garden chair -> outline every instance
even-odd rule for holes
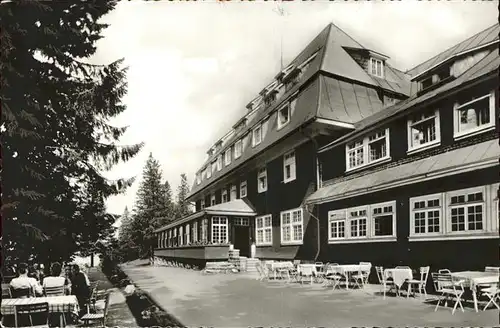
[[[17,305],[14,308],[14,317],[15,327],[26,327],[49,328],[49,306],[47,302],[43,302],[45,303],[40,303]]]
[[[300,283],[303,284],[304,277],[305,278],[310,278],[310,282],[312,285],[314,277],[316,271],[314,266],[309,265],[305,266],[301,265],[299,266],[300,270]]]
[[[355,283],[359,288],[363,288],[366,283],[367,283],[369,275],[371,270],[371,266],[372,266],[371,262],[360,262],[360,267],[358,273],[351,276],[351,279],[353,279]]]
[[[498,283],[489,287],[481,289],[481,295],[487,296],[489,299],[488,303],[485,306],[483,310],[484,312],[492,303],[496,308],[500,309],[500,308],[499,304],[495,301],[500,301],[500,282],[498,282]]]
[[[109,306],[110,293],[108,291],[105,296],[105,300],[103,312],[101,313],[88,313],[81,317],[81,321],[82,320],[85,327],[88,327],[91,322],[100,322],[102,325],[102,327],[105,327]]]
[[[12,298],[12,297],[10,289],[10,286],[11,285],[2,283],[2,299],[8,298]]]
[[[381,287],[383,294],[383,296],[384,300],[386,296],[386,292],[390,292],[393,288],[398,296],[399,296],[399,291],[397,287],[392,280],[387,280],[385,277],[384,272],[384,268],[381,266],[376,266],[375,268],[378,280],[381,285]],[[389,290],[386,290],[385,286],[389,286]]]
[[[500,267],[498,267],[486,266],[485,268],[485,272],[500,273]]]
[[[12,298],[24,298],[35,297],[35,294],[33,288],[29,287],[25,288],[14,288],[10,287],[10,293],[12,296]]]
[[[65,286],[63,285],[59,286],[49,287],[43,287],[44,293],[44,295],[48,297],[57,296],[64,296],[65,294]]]
[[[337,266],[340,264],[335,263],[331,264],[328,264],[326,269],[325,276],[325,282],[329,282],[331,282],[332,286],[332,290],[334,290],[338,285],[340,289],[340,284],[344,276],[341,275],[338,271],[339,270],[335,270],[335,266]],[[325,283],[325,287],[326,286],[328,285]]]
[[[463,313],[464,311],[461,301],[461,298],[465,290],[463,284],[464,281],[462,280],[453,281],[452,275],[445,273],[431,273],[435,288],[438,293],[442,293],[438,300],[435,310],[436,312],[442,300],[446,301],[445,302],[445,307],[448,300],[455,298],[456,300],[452,312],[453,315],[458,305],[459,305]]]
[[[424,267],[420,267],[419,271],[420,273],[420,279],[418,280],[414,279],[407,281],[408,287],[407,299],[409,297],[410,293],[413,288],[413,286],[416,286],[418,291],[421,296],[422,294],[422,290],[425,295],[426,300],[427,298],[426,288],[426,284],[428,277],[428,275],[430,270],[430,266],[426,266]]]

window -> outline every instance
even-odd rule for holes
[[[442,203],[441,194],[434,195],[412,198],[410,200],[410,213],[411,227],[410,236],[420,236],[440,234],[442,231],[441,227],[442,223]]]
[[[258,185],[258,192],[261,193],[267,191],[267,171],[265,167],[258,170],[258,177],[257,181]]]
[[[224,158],[225,164],[226,166],[230,164],[231,162],[231,154],[232,148],[228,148],[230,149],[226,150]]]
[[[249,226],[249,222],[248,218],[243,218],[239,217],[241,218],[234,218],[234,222],[233,220],[234,225],[243,226]]]
[[[236,185],[231,185],[230,190],[230,200],[234,200],[237,199],[237,189]]]
[[[252,146],[256,146],[260,144],[262,140],[262,127],[260,124],[255,128],[253,129],[252,134]]]
[[[375,58],[371,58],[370,61],[370,73],[375,76],[382,77],[384,76],[383,72],[384,66],[383,61]]]
[[[270,215],[264,215],[266,216],[261,216],[256,218],[256,245],[271,245],[272,243],[272,216]]]
[[[196,175],[196,181],[198,185],[201,184],[201,172],[198,172]]]
[[[284,164],[283,162],[284,168],[284,182],[286,183],[295,180],[296,176],[296,174],[295,151],[287,152],[284,156]]]
[[[243,198],[247,196],[247,183],[248,182],[244,181],[240,183],[240,198]]]
[[[200,208],[203,209],[205,208],[205,201],[203,198],[200,202]]]
[[[448,200],[449,230],[452,233],[457,232],[480,231],[484,230],[485,226],[485,195],[484,188],[475,188],[466,190],[449,193]]]
[[[181,225],[179,228],[179,246],[182,246],[184,241],[183,231],[183,227]]]
[[[303,221],[302,208],[281,212],[281,243],[285,244],[288,243],[302,243],[303,235]]]
[[[290,110],[290,105],[288,104],[278,110],[278,122],[277,124],[279,130],[290,122],[291,113]]]
[[[222,244],[227,243],[228,239],[227,221],[227,217],[213,217],[212,220],[212,243],[218,244]]]
[[[192,242],[197,242],[198,240],[198,222],[194,222],[192,225],[192,229],[191,233],[192,237]]]
[[[227,190],[223,190],[222,193],[222,203],[224,203],[228,202],[228,195]]]
[[[216,163],[217,165],[217,171],[220,171],[222,168],[222,155],[218,155]]]
[[[173,246],[177,246],[179,242],[178,239],[177,232],[177,228],[174,228],[173,233],[173,240],[172,242]]]
[[[172,245],[172,230],[169,230],[168,233],[168,246],[171,247]]]
[[[395,202],[389,202],[391,203],[386,203],[374,205],[371,206],[372,213],[373,227],[373,236],[378,237],[384,237],[395,236]]]
[[[455,118],[455,136],[459,136],[483,130],[494,126],[494,121],[493,117],[495,104],[494,91],[490,92],[492,93],[479,97],[472,97],[463,102],[456,103],[454,112]]]
[[[347,170],[349,170],[381,161],[385,159],[389,158],[389,130],[386,129],[367,136],[363,139],[351,143],[346,146],[347,160]]]
[[[346,236],[346,231],[345,233],[346,227],[346,213],[345,209],[340,211],[333,211],[329,212],[328,216],[329,218],[329,239],[344,239]]]
[[[367,208],[350,209],[348,212],[349,218],[350,238],[360,238],[367,237],[367,220],[368,222]]]
[[[188,223],[185,227],[185,244],[188,245],[191,243],[191,237],[190,239],[191,232],[191,228],[189,224]]]
[[[208,239],[207,233],[208,231],[208,219],[204,219],[202,220],[201,229],[201,240],[202,242],[206,242]]]
[[[440,131],[439,110],[430,110],[415,115],[409,119],[408,124],[409,137],[408,144],[409,142],[408,149],[411,150],[439,143],[440,139]]]
[[[211,194],[211,206],[217,205],[216,204],[216,198],[214,193],[212,196]]]
[[[242,153],[242,140],[237,140],[234,146],[234,158],[236,159],[240,157],[241,157]]]
[[[214,173],[217,169],[217,162],[213,162],[212,165],[212,169],[210,171],[209,176],[206,177],[209,178],[212,176],[212,170]]]

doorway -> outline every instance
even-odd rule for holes
[[[248,226],[234,225],[234,248],[240,250],[240,256],[250,257],[250,227]]]

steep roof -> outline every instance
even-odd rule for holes
[[[382,105],[374,89],[381,87],[389,91],[407,95],[408,83],[404,84],[405,77],[404,73],[388,67],[386,79],[376,79],[366,72],[349,54],[343,47],[366,49],[335,25],[331,23],[316,36],[296,58],[288,65],[298,66],[317,52],[317,54],[296,85],[270,106],[258,110],[257,114],[247,123],[246,127],[235,133],[230,137],[223,148],[213,154],[204,164],[202,168],[214,161],[239,139],[248,135],[255,126],[268,116],[271,122],[268,131],[260,145],[256,147],[247,147],[240,158],[235,160],[228,166],[223,165],[222,171],[213,172],[210,179],[202,179],[200,184],[194,181],[189,198],[274,143],[312,118],[318,117],[336,120],[348,123],[352,123],[364,118],[368,113],[372,113],[381,109]],[[276,110],[299,91],[296,107],[290,123],[285,127],[277,131]],[[341,90],[342,94],[349,94],[334,107],[329,103],[331,99],[326,93],[333,92],[337,89]],[[346,83],[334,82],[334,79],[314,78],[319,71],[328,73],[333,76],[337,76],[353,82]],[[350,108],[355,104],[358,114],[350,114]]]
[[[406,72],[412,76],[416,76],[426,71],[436,65],[462,52],[470,50],[492,42],[499,39],[500,25],[497,23],[478,33],[459,43],[411,69]]]

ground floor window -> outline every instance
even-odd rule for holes
[[[272,243],[272,216],[270,215],[265,215],[256,218],[256,245],[271,245]]]
[[[228,235],[227,218],[225,217],[213,217],[212,220],[212,239],[211,237],[212,243],[219,244],[223,244],[228,242]]]
[[[189,224],[188,223],[185,227],[185,235],[184,240],[185,238],[185,244],[188,245],[189,245],[191,241],[190,238],[191,229]]]
[[[281,244],[292,243],[302,243],[303,237],[303,217],[302,208],[297,208],[299,209],[295,209],[281,212]]]
[[[207,233],[208,231],[208,219],[204,219],[202,220],[201,231],[201,241],[206,242],[208,239]]]
[[[184,244],[184,236],[183,231],[184,231],[182,226],[180,226],[179,229],[179,240],[178,245],[181,246]]]
[[[192,233],[191,231],[192,238],[192,242],[197,242],[198,240],[198,222],[193,222],[192,225]]]
[[[172,230],[169,230],[168,233],[168,244],[167,244],[170,248],[172,245]]]

